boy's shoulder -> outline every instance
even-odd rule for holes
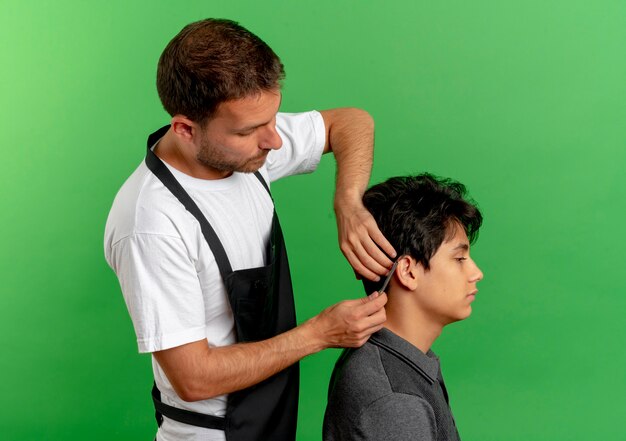
[[[345,350],[336,364],[331,381],[331,393],[342,397],[346,392],[354,401],[355,397],[358,403],[369,402],[391,393],[399,393],[424,397],[424,389],[429,387],[436,383],[439,375],[439,361],[433,352],[425,354],[405,340],[388,330],[384,328],[372,336],[368,342],[360,348]]]
[[[369,403],[391,392],[391,386],[388,380],[381,357],[380,348],[368,341],[361,348],[345,349],[335,365],[330,386],[330,395],[334,395],[339,399],[348,396],[353,400],[353,404],[362,404]]]
[[[368,342],[360,348],[345,350],[337,362],[331,380],[324,424],[324,440],[349,439],[357,432],[372,435],[380,430],[387,434],[400,429],[404,432],[411,433],[436,430],[434,411],[429,401],[438,370],[438,361],[430,366],[420,366],[420,361],[428,363],[429,359],[416,348],[390,331],[384,329],[372,336]],[[415,355],[423,355],[423,360],[415,359]]]

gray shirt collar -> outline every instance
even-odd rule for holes
[[[397,356],[416,370],[432,383],[438,380],[440,369],[438,357],[430,350],[425,354],[419,349],[410,343],[386,328],[383,328],[371,336],[370,342],[392,353]]]

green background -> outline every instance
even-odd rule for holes
[[[626,140],[626,3],[621,0],[439,1],[187,1],[183,2],[127,1],[90,2],[2,0],[0,19],[2,172],[0,176],[0,227],[3,231],[0,276],[1,395],[0,436],[7,440],[150,440],[155,430],[149,394],[151,383],[150,356],[138,355],[133,330],[115,276],[103,260],[103,226],[116,191],[142,159],[145,135],[168,121],[155,92],[156,60],[169,40],[187,23],[209,16],[235,19],[267,41],[282,58],[287,70],[282,111],[293,111],[349,106],[366,108],[378,124],[372,183],[396,175],[428,171],[463,181],[480,204],[486,220],[473,254],[485,274],[471,319],[448,327],[434,347],[441,357],[460,434],[464,440],[564,440],[625,439],[622,420],[626,414],[626,362],[624,241]],[[275,183],[274,191],[290,251],[299,319],[305,320],[333,302],[361,296],[361,289],[338,249],[332,205],[334,162],[325,157],[316,173]],[[339,350],[329,350],[303,360],[298,440],[320,440],[327,382]]]

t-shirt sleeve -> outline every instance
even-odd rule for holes
[[[392,393],[381,398],[368,405],[360,414],[354,429],[355,440],[372,441],[376,440],[399,441],[417,440],[422,441],[436,441],[437,431],[433,408],[424,400],[416,396],[398,393]]]
[[[111,264],[119,279],[124,298],[133,323],[137,338],[139,352],[152,352],[166,349],[206,338],[204,301],[197,273],[181,238],[164,235],[136,233],[124,238],[111,247]]]
[[[277,113],[276,128],[283,142],[282,148],[274,150],[269,154],[266,162],[268,175],[271,182],[287,176],[313,172],[318,165],[322,154],[326,139],[326,132],[323,119],[320,113],[316,111],[301,113]]]

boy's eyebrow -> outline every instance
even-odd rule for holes
[[[454,247],[452,251],[463,250],[467,251],[468,249],[469,251],[469,244],[467,243],[460,243],[455,247]]]

